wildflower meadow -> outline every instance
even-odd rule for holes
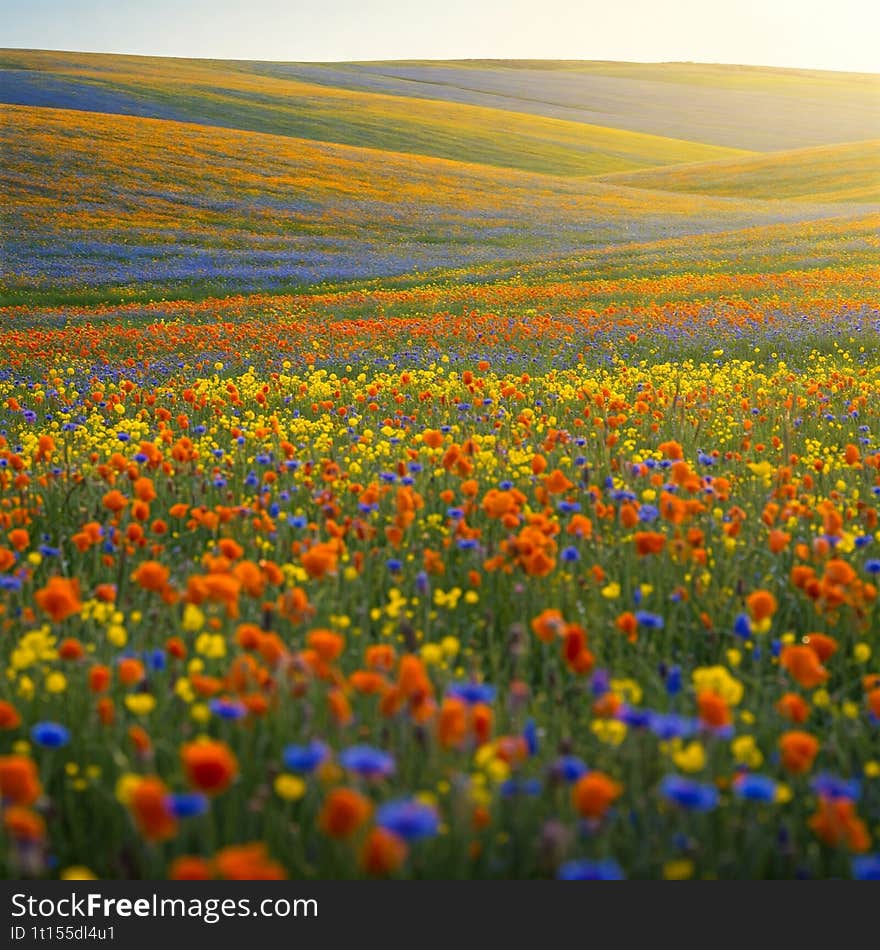
[[[516,68],[457,66],[454,96],[434,65],[387,71],[151,60],[9,50],[0,55],[4,267],[0,299],[0,872],[5,878],[457,878],[880,878],[880,209],[878,128],[867,106],[831,117],[825,141],[796,109],[815,83],[832,107],[870,82],[755,70],[747,89],[768,103],[755,121],[682,124],[664,105],[664,67],[619,70],[616,127],[574,115],[559,89],[586,96],[599,68],[543,70],[543,114],[492,101],[535,81]],[[741,72],[675,75],[722,110],[745,89]],[[421,99],[400,84],[416,73],[426,85]]]

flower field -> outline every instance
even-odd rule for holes
[[[2,173],[16,232],[0,321],[0,872],[7,878],[877,878],[880,874],[880,271],[877,206],[838,203],[845,181],[791,201],[681,194],[394,153],[392,165],[371,167],[367,150],[147,119],[20,105],[5,106],[13,160]],[[702,154],[684,183],[712,175]],[[434,246],[425,240],[439,214],[444,224]],[[218,270],[203,281],[206,254]]]

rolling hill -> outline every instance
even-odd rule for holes
[[[432,273],[451,268],[464,276],[482,265],[529,261],[613,245],[855,213],[861,206],[770,202],[673,193],[655,193],[583,178],[574,179],[392,152],[155,119],[43,108],[2,106],[0,132],[4,159],[0,180],[6,238],[3,261],[7,294],[50,287],[61,293],[83,288],[117,297],[132,292],[155,294],[158,288],[192,293],[196,288],[237,291]]]
[[[874,255],[870,232],[879,203],[878,76],[709,65],[508,61],[312,64],[187,60],[44,51],[0,50],[0,211],[4,228],[1,302],[103,302],[294,290],[305,286],[522,279],[664,271],[664,247],[703,270],[819,266],[841,252]]]
[[[742,150],[614,127],[612,122],[593,124],[509,109],[428,98],[418,101],[392,93],[339,88],[285,75],[268,75],[262,64],[5,50],[0,52],[0,103],[150,117],[443,158],[566,176],[582,176],[667,164],[707,160],[741,154]]]
[[[638,188],[732,197],[821,201],[880,201],[880,140],[875,140],[776,153],[768,155],[754,155],[739,159],[682,165],[633,173],[612,174],[601,177],[606,181]]]

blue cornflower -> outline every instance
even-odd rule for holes
[[[146,666],[152,670],[157,671],[161,671],[165,669],[167,665],[167,655],[163,650],[157,649],[143,652],[143,659]]]
[[[669,774],[663,778],[659,788],[661,795],[669,801],[689,810],[700,811],[709,811],[715,808],[718,802],[718,790],[714,785],[704,784],[673,774]]]
[[[662,740],[666,741],[676,738],[685,738],[694,734],[697,729],[697,723],[694,719],[674,713],[651,713],[648,727],[651,732]]]
[[[638,611],[635,616],[639,625],[652,629],[662,629],[664,626],[664,619],[662,616],[645,611]]]
[[[185,793],[183,794],[172,794],[166,799],[169,810],[177,818],[183,818],[198,817],[207,813],[209,806],[207,796],[197,793]]]
[[[767,802],[775,802],[778,786],[775,780],[765,775],[744,773],[734,781],[733,786],[734,793],[740,798],[748,800]]]
[[[294,772],[307,774],[313,771],[330,756],[330,750],[322,741],[314,740],[307,745],[302,746],[290,745],[284,750],[283,759],[286,768]]]
[[[357,745],[349,748],[340,755],[339,760],[343,767],[366,778],[382,778],[391,774],[395,768],[395,762],[393,756],[383,750],[365,745]]]
[[[876,853],[855,857],[852,862],[852,874],[854,879],[859,880],[880,880],[880,853]]]
[[[535,778],[524,779],[518,778],[512,778],[503,782],[500,787],[501,797],[510,798],[518,796],[535,797],[541,793],[541,783],[539,779]]]
[[[212,713],[223,719],[232,720],[237,720],[242,718],[247,715],[247,710],[243,703],[236,700],[225,698],[216,698],[209,701],[209,708]]]
[[[592,694],[598,698],[606,694],[610,688],[610,676],[607,670],[603,669],[596,669],[590,681],[590,687]]]
[[[615,714],[615,718],[629,726],[636,728],[644,728],[649,726],[653,713],[647,709],[641,709],[625,705],[619,708]]]
[[[447,695],[462,700],[471,706],[480,703],[491,704],[494,699],[496,691],[494,686],[484,683],[464,682],[450,684],[446,691]]]
[[[852,801],[857,801],[861,793],[861,786],[858,780],[847,780],[828,773],[822,773],[813,780],[810,787],[816,794],[829,799],[848,799]]]
[[[523,737],[526,743],[529,755],[533,756],[537,754],[539,746],[537,728],[534,718],[529,718],[525,724],[523,731]]]
[[[744,639],[750,638],[752,633],[751,623],[748,615],[744,613],[737,614],[734,624],[734,633],[738,636]]]
[[[577,756],[570,755],[566,755],[558,758],[553,764],[551,768],[552,772],[562,778],[565,782],[572,783],[576,781],[589,771],[587,764]]]
[[[413,799],[402,799],[384,803],[376,813],[376,824],[410,842],[438,834],[440,821],[437,811],[432,807]]]
[[[70,732],[65,726],[53,722],[45,721],[34,725],[31,731],[31,737],[37,744],[49,748],[58,748],[67,744],[70,740]]]
[[[600,861],[593,861],[585,859],[568,861],[557,870],[557,880],[583,880],[616,881],[624,880],[625,876],[619,864],[611,858]]]

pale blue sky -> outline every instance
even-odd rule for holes
[[[279,0],[0,0],[0,46],[198,57],[311,61],[420,58],[551,58],[656,61],[681,60],[880,71],[880,4],[875,0],[557,0]]]

